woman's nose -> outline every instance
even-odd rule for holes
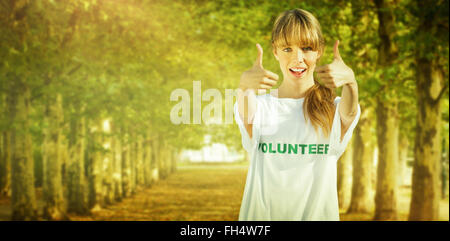
[[[303,62],[304,60],[304,55],[302,50],[300,49],[298,49],[297,52],[297,59],[299,62]]]

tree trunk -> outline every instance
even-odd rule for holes
[[[167,145],[165,146],[166,152],[166,161],[165,159],[166,167],[166,174],[168,177],[171,173],[172,169],[172,147]]]
[[[351,165],[353,153],[353,146],[352,148],[353,137],[349,143],[347,148],[338,161],[337,174],[337,182],[338,196],[339,208],[344,211],[347,209],[350,199],[351,190],[352,182],[351,171],[352,167]]]
[[[130,187],[131,193],[132,195],[136,193],[136,186],[137,182],[136,175],[136,165],[137,153],[136,149],[137,145],[136,136],[133,130],[130,135],[131,139],[130,148]]]
[[[381,91],[377,92],[377,106],[376,110],[377,118],[377,135],[379,151],[378,157],[377,178],[377,184],[375,200],[375,220],[397,220],[397,178],[396,176],[398,160],[398,117],[396,93],[391,83],[396,80],[396,74],[391,73],[388,70],[395,62],[398,57],[398,50],[394,40],[396,32],[394,15],[392,9],[393,1],[385,0],[375,0],[379,25],[378,30],[380,41],[378,52],[378,67],[382,70],[381,81],[383,82]]]
[[[113,161],[112,163],[113,156],[111,140],[111,122],[108,118],[102,122],[102,134],[103,132],[102,139],[103,152],[102,159],[102,167],[103,179],[102,177],[104,203],[105,205],[112,204],[114,201],[113,178]]]
[[[448,77],[445,77],[445,72],[448,72],[448,56],[443,52],[448,50],[448,1],[416,1],[417,8],[421,10],[417,12],[419,22],[418,27],[414,34],[415,44],[416,83],[417,103],[418,108],[416,124],[417,126],[414,150],[414,159],[412,185],[412,196],[409,216],[409,220],[439,220],[440,185],[441,139],[441,111],[440,104],[442,96],[448,89]]]
[[[398,114],[396,110],[396,106],[391,103],[387,103],[384,101],[378,101],[377,112],[377,132],[379,151],[377,173],[377,184],[375,202],[376,206],[375,215],[375,220],[397,220],[397,175],[398,153]]]
[[[0,163],[0,196],[5,196],[10,197],[11,195],[11,157],[12,159],[11,152],[11,132],[10,130],[6,130],[2,132],[2,150],[3,150],[0,157],[1,158]]]
[[[62,184],[62,174],[63,144],[63,139],[64,137],[62,133],[63,118],[62,105],[62,98],[61,94],[57,94],[55,97],[51,96],[48,99],[45,114],[45,122],[47,125],[44,136],[43,149],[43,195],[44,203],[43,214],[44,218],[51,220],[62,220],[67,219],[66,211],[64,207],[64,202]]]
[[[124,142],[123,144],[125,147],[122,152],[122,191],[123,197],[127,197],[131,195],[131,163],[130,158],[131,160],[131,156],[130,151],[131,153],[130,136],[128,130],[125,130],[124,133],[125,134],[124,138]]]
[[[144,156],[143,139],[142,135],[138,135],[137,137],[136,148],[136,175],[137,185],[142,187],[144,184],[145,183],[144,178]]]
[[[397,176],[398,178],[397,182],[399,187],[403,186],[406,177],[407,163],[407,157],[409,146],[409,141],[406,135],[400,135],[399,146],[399,157],[398,172]]]
[[[447,198],[448,194],[448,190],[449,184],[448,185],[449,177],[449,143],[448,134],[444,139],[443,147],[444,147],[441,164],[441,184],[442,182],[441,189],[441,199],[443,199]]]
[[[171,169],[171,173],[177,172],[176,171],[177,167],[178,153],[177,154],[176,150],[173,149],[171,153],[171,162],[172,160]]]
[[[71,153],[68,165],[68,211],[71,212],[82,215],[88,214],[89,212],[87,189],[85,173],[85,158],[86,128],[85,117],[83,116],[84,108],[80,108],[82,109],[77,111],[79,115],[79,119],[74,120],[74,124],[72,127],[73,143],[71,146]]]
[[[167,149],[164,147],[168,146],[166,141],[160,136],[159,140],[160,140],[159,144],[158,145],[159,158],[158,159],[160,165],[159,168],[160,177],[161,179],[165,179],[168,177],[167,168]]]
[[[37,220],[37,212],[35,192],[34,181],[34,167],[32,153],[32,143],[31,136],[29,132],[30,93],[29,87],[22,83],[13,83],[12,87],[9,91],[8,105],[10,109],[8,114],[12,121],[11,140],[12,149],[11,170],[11,186],[12,196],[11,200],[12,212],[12,220]]]
[[[113,126],[113,131],[116,132],[112,140],[113,162],[113,180],[114,200],[117,201],[121,201],[122,197],[122,141],[121,143],[122,134],[121,130],[117,126]]]
[[[372,135],[371,131],[372,127],[372,118],[371,109],[365,107],[362,111],[361,116],[355,131],[354,138],[353,168],[353,175],[352,190],[350,206],[347,212],[350,213],[371,213],[374,205],[373,198],[372,171],[373,161],[374,143],[372,140]]]
[[[101,120],[96,120],[92,125],[90,130],[91,132],[91,138],[92,143],[89,167],[89,184],[90,188],[89,197],[89,202],[91,211],[96,211],[100,210],[103,205],[103,184],[102,155],[102,135],[101,137],[102,125]]]
[[[441,115],[440,100],[435,98],[439,96],[443,83],[443,72],[434,66],[432,61],[425,58],[417,57],[417,101],[418,108],[416,137],[414,151],[414,160],[412,184],[412,196],[410,208],[409,220],[438,220],[439,216],[439,208],[440,192],[439,187],[441,143]]]
[[[150,137],[151,139],[151,134],[149,131],[146,137],[146,140],[144,144],[144,150],[145,154],[144,161],[144,168],[143,166],[144,172],[144,182],[146,187],[150,187],[152,183],[151,163],[152,159],[152,155],[151,142]]]
[[[154,183],[158,181],[159,179],[159,161],[158,163],[159,155],[157,145],[158,140],[157,138],[153,138],[151,142],[152,154],[152,161],[151,165],[152,171],[152,183]]]

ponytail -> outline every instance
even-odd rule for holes
[[[326,87],[314,80],[315,84],[306,93],[303,109],[305,116],[305,122],[307,119],[307,115],[317,133],[320,126],[326,138],[330,135],[334,116],[335,110],[334,100],[336,96],[333,90]]]

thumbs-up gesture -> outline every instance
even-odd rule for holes
[[[331,88],[337,88],[349,83],[356,82],[353,70],[345,64],[339,52],[338,46],[339,44],[339,40],[336,40],[334,47],[334,59],[332,63],[327,65],[320,66],[315,69],[317,76],[323,83],[326,87]]]
[[[263,55],[263,51],[262,47],[258,44],[256,44],[257,49],[258,53],[256,60],[253,66],[242,74],[239,87],[244,90],[250,89],[257,90],[268,90],[272,88],[276,84],[278,80],[278,75],[263,68],[262,63]]]

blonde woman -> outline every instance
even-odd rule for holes
[[[251,159],[238,220],[339,220],[339,210],[337,197],[336,166],[338,160],[344,151],[360,116],[360,108],[358,102],[358,87],[352,69],[345,64],[339,53],[337,40],[334,46],[334,59],[332,63],[322,66],[316,66],[324,51],[325,44],[318,20],[310,13],[300,8],[283,12],[275,22],[272,32],[272,48],[274,56],[279,63],[283,76],[283,80],[278,89],[272,89],[268,94],[259,94],[259,90],[270,90],[278,81],[278,75],[263,68],[262,62],[263,50],[257,43],[258,56],[252,68],[244,72],[241,77],[237,101],[234,107],[235,117],[242,135],[242,143],[245,150],[249,152]],[[342,87],[342,97],[335,97],[334,88]],[[314,79],[314,71],[322,84]]]

